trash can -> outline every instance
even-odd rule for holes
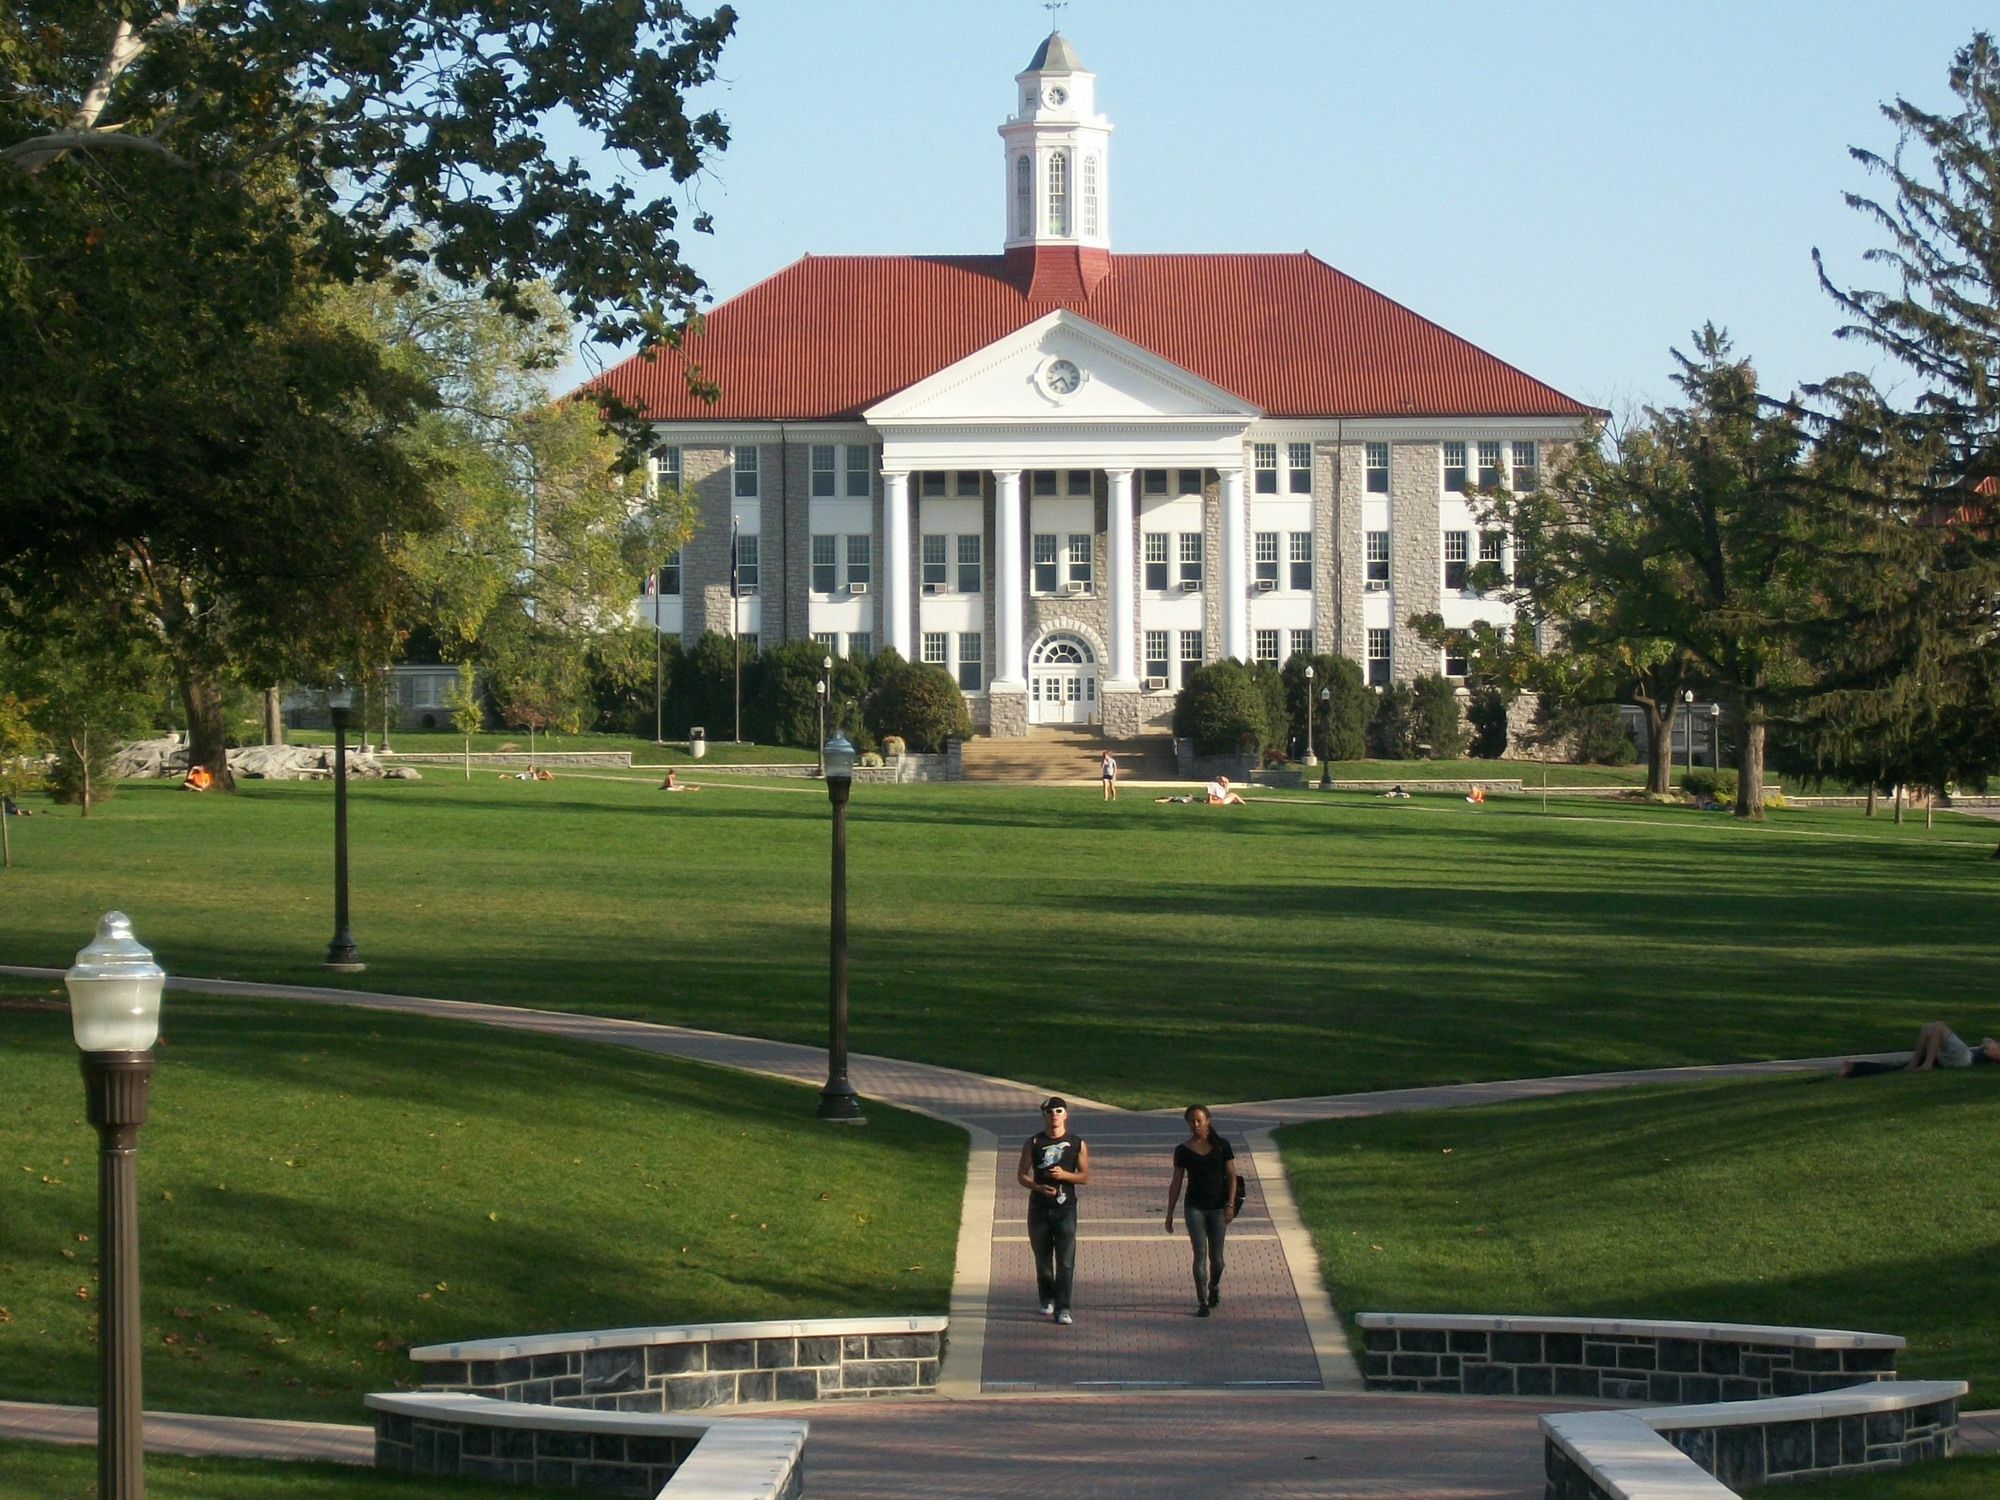
[[[689,752],[692,759],[704,759],[706,752],[706,732],[704,727],[696,726],[689,729]]]

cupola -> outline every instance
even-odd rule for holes
[[[1086,298],[1110,267],[1108,147],[1112,126],[1095,108],[1095,75],[1082,67],[1070,42],[1054,31],[1040,44],[1027,68],[1016,76],[1016,112],[998,128],[1005,147],[1006,260],[1024,272],[1031,285],[1054,300],[1071,300],[1060,291],[1067,284]]]

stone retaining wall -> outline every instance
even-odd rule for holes
[[[1896,1336],[1844,1331],[1656,1321],[1363,1313],[1356,1319],[1364,1335],[1364,1381],[1372,1389],[1482,1395],[1531,1395],[1671,1404],[1741,1401],[1822,1391],[1895,1378],[1894,1358],[1906,1341]]]
[[[1957,1446],[1958,1402],[1968,1388],[1963,1382],[1882,1382],[1819,1395],[1629,1412],[1579,1412],[1544,1416],[1546,1500],[1713,1500],[1773,1481],[1867,1472],[1950,1455]]]
[[[803,1460],[808,1428],[803,1422],[734,1419],[724,1422],[558,1409],[460,1395],[368,1395],[365,1402],[375,1413],[376,1467],[397,1472],[571,1489],[660,1500],[796,1500],[803,1492]]]
[[[425,1390],[474,1394],[509,1402],[631,1412],[677,1412],[751,1403],[916,1394],[936,1388],[947,1320],[933,1317],[802,1321],[644,1328],[430,1346],[412,1350]]]

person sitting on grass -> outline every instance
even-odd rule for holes
[[[1885,1063],[1868,1060],[1848,1060],[1839,1071],[1840,1077],[1862,1077],[1905,1071],[1929,1071],[1938,1068],[1954,1068],[2000,1064],[2000,1039],[1985,1037],[1976,1048],[1968,1045],[1942,1021],[1930,1021],[1920,1027],[1915,1050],[1906,1061]]]
[[[668,768],[659,789],[668,792],[699,791],[699,786],[685,785],[678,782],[676,771],[672,768]]]
[[[20,806],[12,795],[0,795],[0,815],[22,817],[33,815],[34,810]]]
[[[1482,785],[1474,784],[1469,791],[1465,799],[1469,804],[1482,805],[1486,802],[1486,795]]]
[[[198,763],[190,766],[182,783],[182,791],[205,792],[212,784],[212,773],[203,765]]]
[[[1245,805],[1245,799],[1231,788],[1229,780],[1226,776],[1219,776],[1205,787],[1206,804],[1210,806]]]
[[[1408,800],[1411,795],[1401,784],[1396,784],[1389,790],[1379,795],[1384,799],[1403,800]]]

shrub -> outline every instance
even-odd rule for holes
[[[1283,671],[1288,736],[1304,747],[1307,707],[1313,712],[1311,746],[1322,759],[1333,760],[1358,760],[1366,754],[1365,729],[1375,700],[1366,688],[1360,665],[1342,656],[1296,654],[1286,664]],[[1310,662],[1315,676],[1307,680],[1303,670]],[[1324,703],[1319,699],[1322,692],[1328,694]]]
[[[1738,775],[1734,768],[1713,769],[1697,767],[1684,772],[1680,778],[1679,785],[1682,791],[1697,800],[1712,800],[1725,803],[1734,803],[1738,790]]]
[[[54,760],[46,775],[46,783],[53,800],[60,805],[94,807],[111,797],[117,787],[110,772],[120,742],[112,734],[94,733],[86,728],[76,732],[57,735],[54,739]]]
[[[820,643],[807,639],[783,642],[762,653],[759,660],[754,708],[746,701],[746,733],[761,743],[809,747],[818,744],[820,717],[818,682],[828,674],[823,664],[827,653]]]
[[[1469,753],[1475,758],[1496,759],[1504,757],[1509,745],[1508,701],[1498,689],[1483,687],[1473,691],[1468,707],[1467,715],[1472,731]]]
[[[1229,755],[1246,749],[1253,755],[1278,738],[1264,684],[1255,672],[1237,661],[1223,660],[1189,672],[1176,699],[1173,721],[1174,735],[1191,740],[1198,755]]]
[[[917,753],[943,752],[948,739],[968,737],[972,728],[964,698],[950,674],[936,665],[908,662],[890,652],[883,655],[891,660],[879,673],[877,684],[865,702],[865,719],[870,730],[885,743],[888,736],[900,737]]]
[[[1557,747],[1575,764],[1629,765],[1638,758],[1638,749],[1616,705],[1606,703],[1566,704],[1544,696],[1536,707],[1535,729],[1528,741],[1538,746]]]
[[[1417,678],[1412,686],[1411,731],[1418,753],[1437,759],[1458,759],[1465,753],[1467,737],[1456,688],[1452,681],[1440,675],[1432,674]]]
[[[1402,683],[1392,683],[1377,696],[1368,727],[1367,740],[1370,754],[1379,759],[1400,760],[1413,758],[1416,741],[1412,723],[1413,695],[1409,685]]]

